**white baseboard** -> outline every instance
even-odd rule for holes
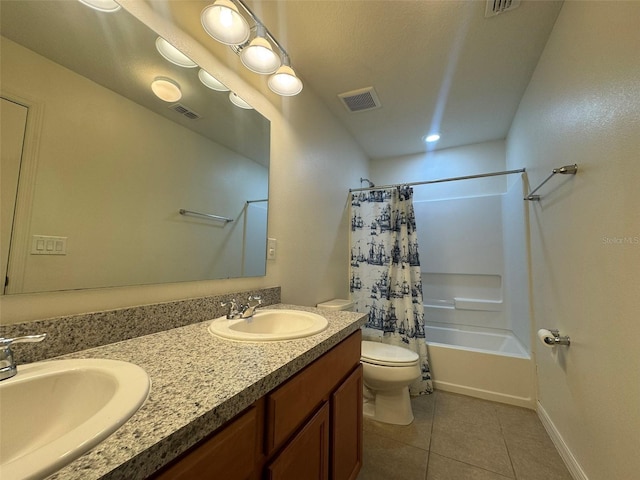
[[[556,428],[551,419],[540,403],[537,401],[537,413],[545,429],[549,435],[566,466],[574,480],[588,480],[587,476],[563,439],[560,433]]]

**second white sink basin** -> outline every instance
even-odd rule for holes
[[[98,359],[54,360],[18,366],[18,375],[0,382],[0,477],[4,480],[39,478],[49,475],[89,450],[106,438],[130,418],[146,400],[150,387],[150,381],[146,372],[136,365],[122,361]]]
[[[229,319],[222,317],[213,320],[209,326],[209,331],[213,334],[228,339],[255,342],[285,340],[310,336],[318,333],[326,329],[328,325],[326,318],[311,312],[281,309],[266,309],[257,311],[250,319]]]

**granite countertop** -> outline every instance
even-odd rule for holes
[[[125,479],[129,480],[145,478],[175,458],[354,332],[364,324],[367,314],[338,311],[332,311],[282,304],[267,307],[294,309],[317,313],[327,318],[329,325],[325,331],[307,338],[274,342],[255,343],[230,341],[215,337],[207,331],[209,321],[194,324],[70,354],[60,358],[104,358],[128,361],[142,367],[150,376],[152,385],[148,399],[129,421],[89,452],[52,475],[47,479]]]

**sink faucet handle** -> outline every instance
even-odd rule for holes
[[[38,335],[33,335],[23,336],[12,338],[0,338],[0,346],[5,347],[9,346],[15,343],[35,343],[40,342],[45,339],[47,334],[40,334]]]
[[[249,301],[249,305],[251,306],[251,302],[253,301],[257,302],[257,305],[261,305],[262,303],[261,296],[251,296],[250,294],[248,301]]]
[[[232,299],[228,302],[222,302],[221,305],[223,307],[228,307],[228,311],[226,317],[229,319],[236,318],[240,313],[240,309],[239,309],[237,301],[234,299]]]
[[[17,370],[12,351],[10,346],[14,343],[33,343],[43,341],[47,334],[41,334],[39,335],[33,335],[10,338],[0,338],[0,381],[16,376]]]

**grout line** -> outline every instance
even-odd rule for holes
[[[431,453],[434,426],[436,413],[437,409],[438,399],[439,398],[436,389],[430,394],[435,396],[434,397],[432,413],[431,422],[431,427],[429,433],[429,442],[428,449],[427,462],[424,475],[424,479],[427,480],[429,469]]]
[[[502,423],[500,415],[496,406],[493,406],[498,422],[500,429],[501,436],[507,453],[512,471],[513,477],[516,480],[518,480],[518,478],[512,458],[510,450],[508,445],[506,441],[505,434],[503,427],[503,423]]]
[[[441,453],[429,452],[434,454],[455,462],[469,466],[475,469],[483,470],[484,471],[490,473],[495,476],[501,477],[507,480],[514,480],[515,477],[509,477],[502,474],[493,470],[488,469],[484,467],[471,463],[455,458],[450,457]]]

